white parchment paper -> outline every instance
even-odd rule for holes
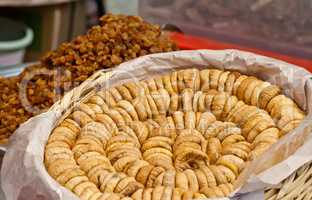
[[[257,200],[263,199],[263,188],[280,182],[301,166],[312,159],[312,141],[311,137],[312,129],[312,75],[304,69],[284,62],[250,53],[234,50],[221,50],[217,51],[207,50],[199,50],[195,51],[182,51],[149,55],[124,63],[113,69],[111,78],[93,86],[99,89],[108,85],[113,86],[131,79],[135,76],[138,79],[144,79],[177,69],[192,67],[203,68],[215,68],[238,71],[244,74],[252,75],[280,86],[286,95],[294,99],[301,108],[306,112],[307,116],[300,126],[283,138],[258,159],[248,164],[235,185],[237,189],[232,199],[238,199],[245,200],[250,199]],[[21,125],[10,139],[9,146],[4,158],[1,173],[2,186],[7,200],[75,200],[79,198],[60,185],[49,176],[43,164],[44,146],[51,132],[64,111],[68,109],[69,104],[59,103],[49,111],[33,118]],[[86,83],[79,86],[81,88],[90,83]],[[66,94],[64,99],[69,98]]]

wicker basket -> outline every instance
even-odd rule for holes
[[[12,138],[12,142],[9,150],[5,159],[5,164],[1,173],[6,181],[3,188],[8,199],[15,200],[22,196],[29,195],[28,198],[38,199],[35,196],[39,194],[48,199],[75,199],[71,193],[53,180],[47,173],[43,165],[43,160],[42,156],[45,144],[50,134],[44,132],[49,132],[69,115],[77,103],[83,102],[98,91],[98,88],[102,88],[110,84],[109,86],[114,86],[114,82],[119,84],[127,81],[133,77],[126,75],[121,75],[124,65],[114,69],[113,71],[99,71],[82,84],[65,95],[63,99],[51,107],[49,111],[32,119],[23,125]],[[145,77],[144,73],[154,74],[170,72],[171,68],[166,64],[161,56],[155,59],[152,55],[150,60],[145,61],[139,60],[131,61],[132,66],[128,68],[130,73],[136,70],[136,78],[141,79]],[[231,68],[226,65],[222,66],[222,62],[227,62],[226,59],[218,62],[219,56],[223,57],[223,52],[214,52],[217,59],[212,58],[210,62],[205,62],[199,59],[197,63],[191,59],[196,56],[197,52],[187,53],[180,53],[187,56],[179,59],[178,56],[174,54],[175,57],[171,57],[171,60],[177,59],[177,65],[172,69],[179,68],[181,69],[196,65],[201,69],[209,65],[217,66],[224,69]],[[233,67],[232,70],[239,70],[243,73],[250,74],[255,74],[259,72],[260,76],[270,79],[265,74],[265,70],[269,70],[269,67],[255,68],[241,69],[238,67]],[[151,65],[148,69],[146,68],[142,71],[138,71],[134,66],[140,66],[147,63]],[[232,56],[239,60],[241,57],[235,57],[230,50],[225,57],[231,61]],[[286,154],[284,155],[278,155],[280,159],[288,158]],[[266,163],[265,167],[269,167],[269,165],[276,163]],[[38,134],[38,130],[43,131],[42,135]],[[238,63],[238,65],[249,65],[250,63],[245,64]],[[25,184],[25,180],[32,180],[28,182]],[[296,149],[292,149],[293,152],[286,153],[293,153]],[[151,66],[155,64],[157,62],[157,66]],[[13,177],[9,175],[15,173]],[[252,55],[246,54],[246,57]],[[15,156],[14,160],[10,159]],[[299,92],[297,90],[291,92]],[[284,63],[278,63],[281,65]],[[118,73],[118,76],[114,76]]]
[[[311,200],[312,198],[312,165],[311,161],[300,168],[292,174],[280,184],[278,188],[273,188],[266,191],[265,195],[265,199],[268,200],[282,200],[286,199],[307,200]]]

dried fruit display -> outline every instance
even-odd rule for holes
[[[55,51],[49,52],[42,58],[40,63],[27,68],[20,76],[8,79],[4,78],[0,78],[0,86],[2,93],[0,100],[0,116],[1,120],[0,127],[0,143],[5,143],[9,137],[21,123],[25,121],[32,116],[48,109],[51,105],[62,97],[65,93],[85,80],[97,70],[105,68],[111,68],[121,63],[140,56],[153,53],[172,51],[177,50],[177,46],[164,35],[158,25],[149,24],[139,17],[135,16],[114,15],[110,14],[103,16],[100,20],[100,25],[92,27],[86,35],[80,36],[68,43],[61,44]]]
[[[75,106],[65,119],[52,131],[45,147],[44,163],[49,174],[57,181],[82,199],[187,199],[228,196],[233,190],[233,184],[244,168],[247,161],[253,160],[263,153],[283,136],[298,126],[305,116],[304,112],[298,107],[294,101],[282,94],[281,88],[252,76],[243,75],[237,72],[208,69],[200,70],[193,68],[173,72],[168,74],[136,82],[129,82],[109,88],[102,89],[92,96]]]
[[[12,134],[17,127],[17,126],[25,121],[32,116],[31,114],[27,112],[20,102],[19,91],[19,79],[18,77],[6,78],[0,77],[0,86],[1,90],[0,103],[0,116],[1,120],[0,127],[0,143],[5,143],[8,141],[8,137]]]

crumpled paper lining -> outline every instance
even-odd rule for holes
[[[101,88],[107,86],[113,86],[127,81],[134,77],[138,79],[143,79],[172,71],[172,70],[193,67],[202,68],[207,67],[238,71],[244,74],[257,76],[259,78],[280,86],[286,95],[294,99],[301,108],[307,112],[307,116],[300,126],[283,138],[258,159],[248,164],[246,168],[240,176],[235,185],[238,191],[232,199],[250,199],[257,200],[263,199],[263,190],[264,186],[274,185],[280,182],[301,166],[312,159],[312,148],[308,148],[312,142],[311,137],[312,119],[312,85],[311,74],[306,70],[284,62],[246,52],[235,50],[221,50],[217,51],[207,50],[199,50],[195,51],[183,51],[149,55],[124,63],[112,70],[112,77],[107,81],[98,85]],[[26,199],[39,200],[77,200],[78,198],[72,192],[61,186],[52,178],[48,174],[43,163],[44,147],[49,135],[58,122],[64,109],[56,108],[32,118],[20,126],[20,127],[10,139],[8,150],[4,158],[1,173],[2,186],[7,200],[22,200]]]

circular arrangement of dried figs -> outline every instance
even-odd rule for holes
[[[246,163],[258,157],[280,138],[298,126],[305,116],[304,112],[298,107],[294,101],[282,94],[280,88],[276,86],[252,76],[243,75],[237,72],[223,71],[215,69],[206,69],[200,70],[192,68],[173,72],[165,75],[136,82],[130,82],[111,88],[103,89],[75,107],[69,116],[62,121],[52,132],[45,147],[45,166],[50,175],[58,182],[84,200],[132,199],[136,200],[187,199],[228,196],[233,190],[233,184],[244,168]]]

